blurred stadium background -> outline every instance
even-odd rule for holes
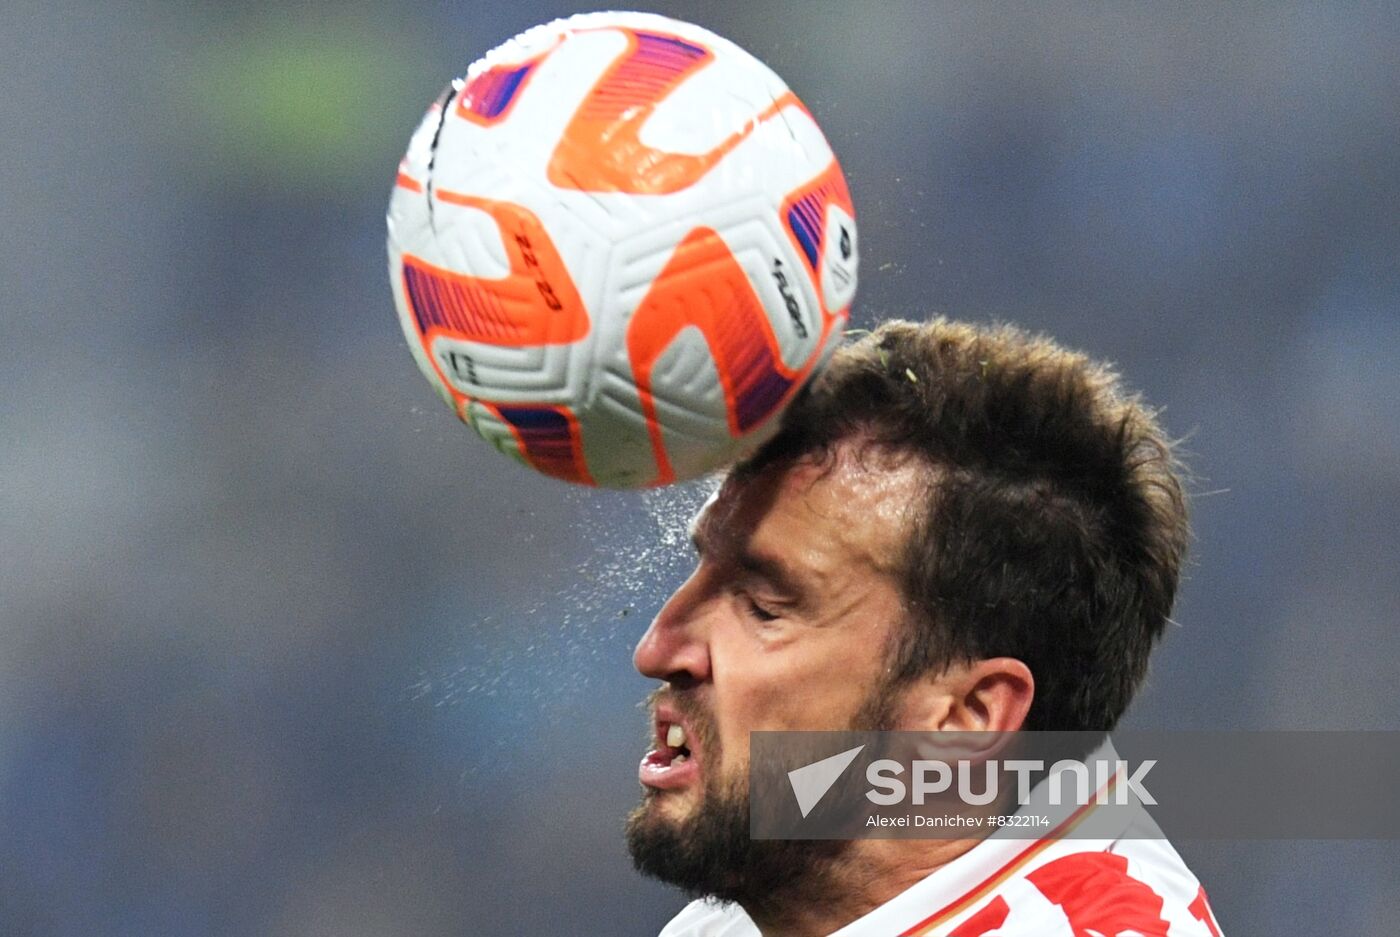
[[[644,733],[629,648],[688,562],[673,533],[696,491],[634,496],[580,492],[520,470],[469,435],[431,395],[402,345],[385,280],[382,215],[397,159],[425,105],[475,57],[526,26],[577,10],[557,3],[59,3],[7,0],[0,35],[0,367],[0,933],[7,935],[256,935],[308,937],[655,933],[681,899],[631,873],[620,836]],[[846,167],[863,229],[858,326],[891,315],[1010,319],[1117,362],[1185,437],[1195,470],[1197,545],[1172,632],[1129,722],[1138,727],[1399,728],[1400,464],[1400,15],[1385,5],[750,3],[651,6],[716,28],[771,63],[816,113]],[[1181,843],[1230,933],[1395,934],[1397,843]]]

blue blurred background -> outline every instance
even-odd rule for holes
[[[197,4],[136,0],[83,4],[7,0],[0,22],[0,369],[0,933],[13,936],[654,934],[682,900],[632,873],[619,835],[645,733],[629,649],[689,563],[676,529],[702,493],[694,488],[642,496],[579,491],[518,469],[460,427],[416,372],[395,323],[385,275],[383,212],[397,160],[426,103],[473,59],[522,28],[578,9],[550,2]],[[1119,364],[1186,442],[1195,470],[1197,544],[1171,632],[1129,723],[1140,727],[1399,728],[1400,462],[1400,15],[1385,5],[753,3],[653,6],[725,33],[773,65],[814,110],[846,167],[862,227],[862,279],[854,325],[934,313],[1019,322]],[[1395,934],[1397,843],[1182,843],[1229,933]]]

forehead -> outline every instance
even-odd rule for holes
[[[900,551],[925,503],[930,474],[928,467],[914,458],[843,441],[822,458],[808,457],[792,463],[770,466],[750,477],[730,477],[692,521],[692,532],[703,551],[738,550],[784,557],[821,576],[843,566],[859,565],[890,572],[897,566]]]

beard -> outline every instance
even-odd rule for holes
[[[750,837],[750,806],[752,799],[748,777],[723,780],[718,772],[719,748],[711,723],[691,700],[671,697],[700,736],[708,764],[703,774],[702,798],[688,816],[676,819],[664,816],[662,799],[676,794],[645,788],[642,801],[626,819],[626,842],[635,867],[643,874],[679,888],[690,897],[740,903],[751,915],[782,907],[807,896],[821,895],[834,880],[852,842],[843,840],[759,840]],[[895,694],[893,684],[877,687],[846,729],[877,730],[889,727]],[[780,782],[780,778],[754,780],[765,787],[759,798],[780,795],[765,788]]]
[[[682,889],[690,898],[707,897],[727,902],[739,902],[749,909],[786,903],[794,893],[814,891],[826,883],[838,858],[850,847],[849,842],[836,840],[757,840],[750,838],[750,794],[744,781],[723,785],[707,773],[703,786],[703,799],[690,815],[677,820],[664,816],[657,801],[668,794],[647,789],[640,804],[627,819],[626,832],[628,849],[639,872]]]

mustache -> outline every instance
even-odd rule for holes
[[[678,691],[665,686],[654,689],[643,703],[654,718],[657,708],[664,704],[675,710],[687,723],[702,742],[713,743],[714,736],[712,724],[704,703],[689,691]]]

